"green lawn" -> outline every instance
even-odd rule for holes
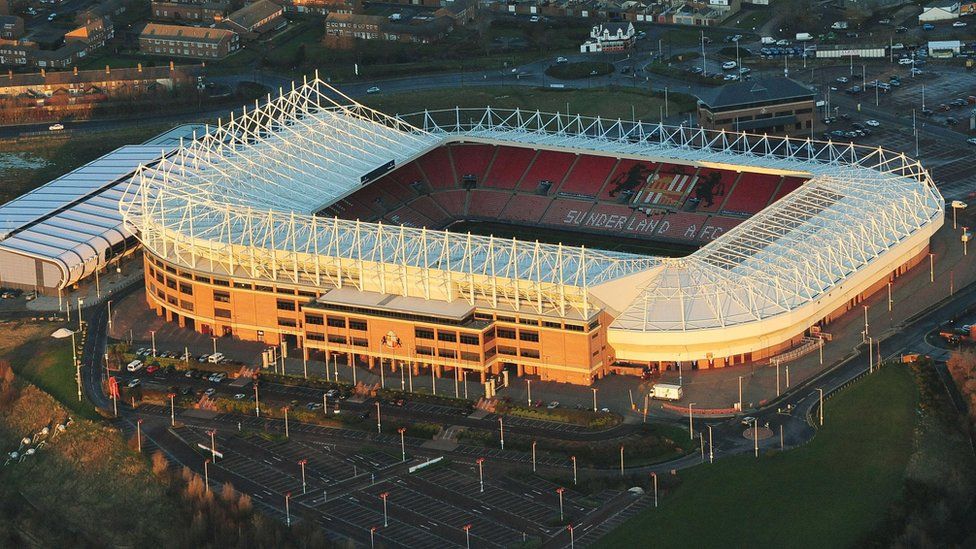
[[[569,80],[575,80],[606,75],[614,72],[614,65],[610,63],[590,61],[582,62],[555,64],[546,69],[546,74],[554,78]]]
[[[725,26],[732,26],[746,30],[757,30],[769,20],[772,15],[772,10],[768,8],[763,9],[744,10],[724,22]]]
[[[481,108],[487,106],[506,109],[519,108],[552,112],[570,113],[611,118],[631,119],[632,113],[641,120],[657,120],[664,95],[626,88],[598,88],[581,90],[517,87],[468,87],[461,89],[439,89],[397,94],[378,94],[369,96],[362,101],[369,106],[389,114],[418,112],[425,110],[451,109],[455,107]],[[672,92],[669,96],[669,109],[671,113],[684,112],[694,108],[695,102],[692,97]]]
[[[662,499],[660,509],[650,509],[626,523],[600,541],[599,547],[794,547],[850,547],[883,521],[887,510],[900,496],[907,463],[913,451],[912,441],[918,393],[910,370],[895,364],[835,396],[826,403],[825,426],[810,443],[798,449],[756,459],[749,455],[723,459],[710,466],[701,466],[679,473],[680,485]]]

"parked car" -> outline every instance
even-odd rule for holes
[[[872,119],[868,119],[870,120],[865,121],[865,124],[872,127],[878,127],[881,125],[879,121]]]
[[[926,23],[922,25],[922,30],[925,31],[930,31],[935,29],[935,25],[934,25],[930,23]]]
[[[559,64],[564,64],[568,63],[568,59],[566,57],[560,56],[556,58],[556,63]]]
[[[747,416],[743,418],[742,417],[741,424],[746,427],[750,427],[757,422],[756,418],[751,416]]]
[[[901,65],[912,65],[914,61],[910,58],[902,58],[897,62]]]
[[[378,93],[380,92],[380,88],[375,86],[369,87],[366,91],[367,94],[373,94]]]
[[[216,393],[216,389],[212,387],[209,388],[204,391],[204,393],[205,395],[210,396],[214,395]]]
[[[550,410],[558,408],[560,404],[558,401],[552,401],[545,407]]]
[[[848,83],[849,79],[847,77],[841,76],[836,79],[836,82],[843,84],[844,84]]]
[[[967,141],[968,144],[976,146],[976,138],[971,138],[967,139]]]
[[[127,387],[129,388],[133,388],[139,386],[141,383],[141,379],[137,378],[133,378],[127,383]]]
[[[956,21],[951,25],[954,27],[958,28],[967,26],[967,23],[963,21]]]
[[[49,126],[49,131],[60,131],[64,130],[64,125],[59,123],[56,123]]]
[[[722,64],[722,69],[725,70],[732,70],[736,68],[738,66],[736,62],[732,61],[727,61]]]
[[[233,398],[236,400],[241,400],[245,398],[245,394],[241,393],[236,393]]]

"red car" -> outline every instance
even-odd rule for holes
[[[146,373],[148,374],[152,374],[159,370],[159,366],[155,364],[150,364],[146,369]]]

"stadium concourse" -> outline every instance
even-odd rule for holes
[[[927,256],[930,236],[943,224],[944,201],[919,163],[883,149],[524,111],[456,110],[390,117],[352,101],[316,78],[210,129],[132,178],[119,205],[124,219],[145,246],[146,298],[157,313],[184,327],[207,333],[302,348],[312,359],[329,361],[334,354],[369,366],[492,373],[536,374],[545,379],[585,384],[610,372],[633,373],[682,362],[696,369],[767,360],[804,344],[824,326]],[[687,257],[669,258],[443,231],[461,220],[487,220],[529,227],[549,227],[701,245]]]

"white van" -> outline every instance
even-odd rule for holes
[[[209,356],[208,356],[207,360],[209,363],[216,364],[222,361],[225,357],[223,354],[218,352]]]
[[[135,372],[143,368],[143,362],[139,360],[134,360],[128,363],[126,367],[127,371],[131,372]]]

